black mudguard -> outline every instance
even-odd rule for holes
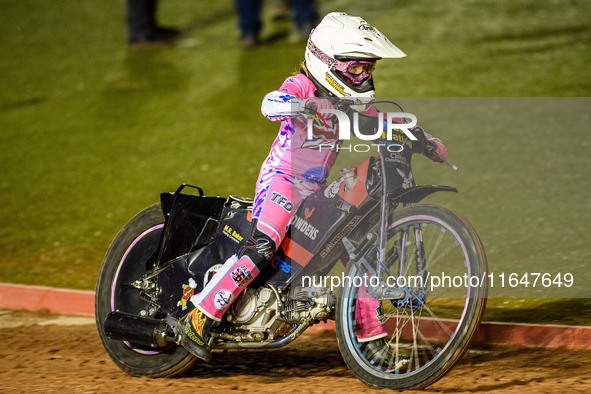
[[[429,195],[439,191],[448,192],[459,192],[456,188],[448,186],[432,185],[422,185],[420,186],[415,186],[405,189],[400,188],[396,189],[388,194],[390,201],[394,203],[417,203],[421,201]]]

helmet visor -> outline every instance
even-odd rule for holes
[[[376,62],[372,61],[351,60],[349,61],[338,61],[335,68],[350,81],[353,85],[358,85],[369,79],[374,71]]]

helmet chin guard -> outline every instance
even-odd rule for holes
[[[360,81],[347,77],[347,73],[339,70],[346,70],[348,61],[375,62],[382,58],[404,58],[406,54],[389,41],[383,34],[360,17],[350,16],[345,13],[334,12],[327,15],[311,33],[307,45],[305,56],[305,65],[314,80],[332,95],[336,97],[350,97],[369,98],[374,97],[375,93],[372,76],[369,74]]]

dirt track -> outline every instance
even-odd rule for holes
[[[373,390],[362,384],[349,371],[341,359],[333,332],[319,331],[306,334],[285,348],[271,351],[231,351],[225,354],[215,352],[211,365],[201,364],[184,377],[173,379],[152,379],[131,377],[118,369],[104,352],[91,319],[81,318],[70,320],[52,315],[23,312],[3,311],[0,315],[0,337],[4,339],[0,354],[0,392],[51,391],[85,393],[122,391],[126,393],[143,392],[173,392],[178,393],[239,391],[258,392],[299,392],[303,393],[348,392],[369,392]],[[437,392],[485,392],[489,393],[508,392],[533,393],[576,392],[591,393],[591,352],[522,348],[498,348],[471,350],[450,373],[427,390]]]

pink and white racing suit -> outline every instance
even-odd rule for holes
[[[303,73],[298,75],[287,78],[279,90],[267,94],[263,100],[261,111],[270,120],[281,121],[280,130],[266,159],[262,164],[256,186],[253,214],[253,218],[258,219],[258,229],[273,239],[278,248],[288,231],[291,218],[303,200],[308,196],[322,187],[338,154],[330,149],[317,149],[319,143],[336,142],[336,125],[313,140],[307,140],[307,129],[300,119],[296,118],[305,98],[313,98],[316,87]]]
[[[333,150],[317,148],[322,144],[339,145],[336,119],[328,120],[322,128],[315,129],[312,139],[308,139],[307,129],[298,116],[307,98],[314,98],[316,89],[312,81],[303,74],[299,74],[286,79],[279,90],[268,93],[263,99],[261,111],[268,119],[281,122],[280,129],[267,157],[261,167],[256,186],[253,213],[257,230],[273,240],[275,249],[279,247],[289,228],[291,219],[304,199],[324,186],[327,177],[338,153]],[[247,255],[243,254],[230,258],[216,274],[201,292],[193,298],[193,303],[210,318],[219,321],[230,305],[240,293],[259,273],[259,264]],[[385,336],[387,331],[381,321],[381,302],[372,299],[365,288],[360,288],[356,308],[356,316],[358,341],[365,342]]]

